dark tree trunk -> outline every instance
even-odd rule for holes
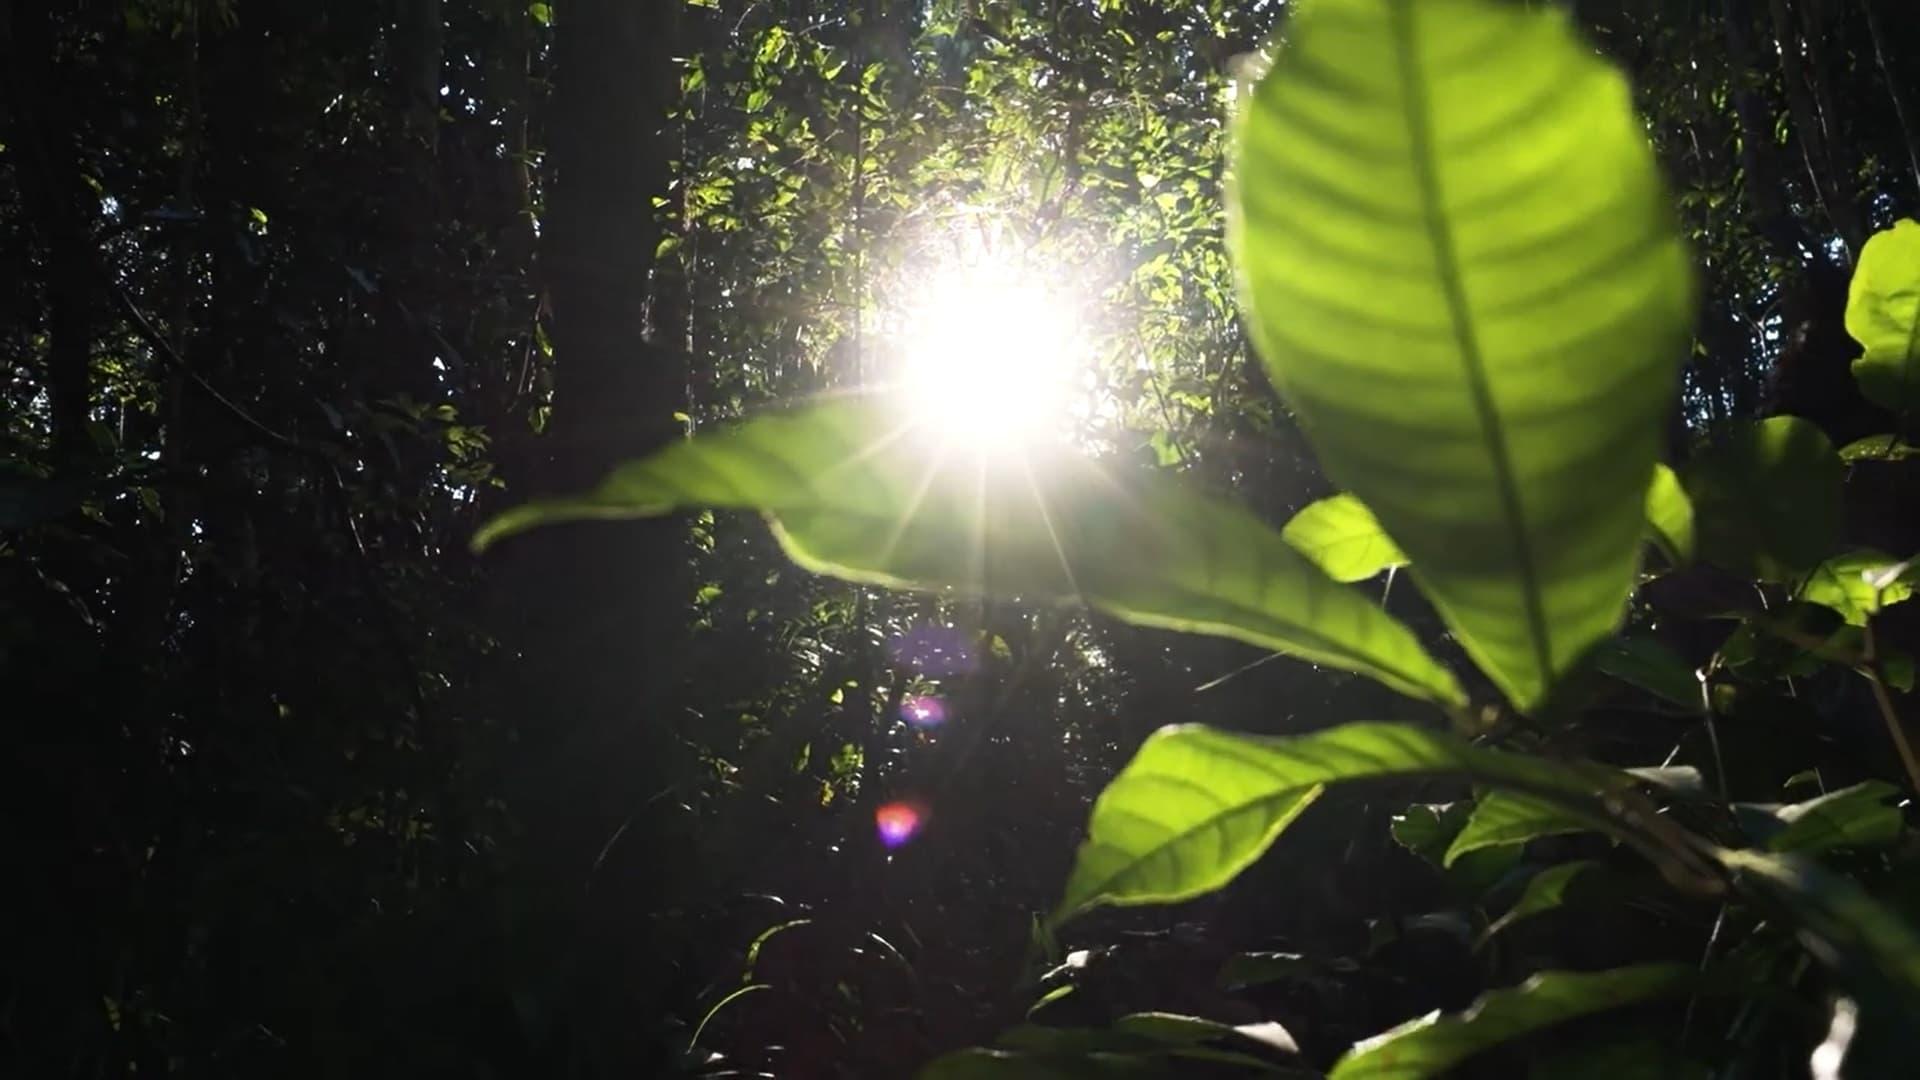
[[[685,617],[685,526],[668,520],[559,526],[524,537],[507,549],[515,595],[511,625],[503,635],[519,651],[525,772],[514,798],[539,856],[527,869],[561,935],[555,1009],[590,1030],[633,1032],[631,1044],[573,1048],[594,1058],[593,1075],[646,1074],[663,1048],[647,1032],[666,1013],[662,998],[673,968],[648,917],[661,911],[675,875],[664,817],[678,800],[659,798],[684,776],[682,743],[674,737]],[[648,304],[660,232],[652,199],[668,191],[672,155],[666,117],[678,91],[677,34],[682,4],[620,0],[572,0],[555,6],[554,106],[551,133],[552,192],[539,255],[556,355],[552,426],[535,455],[535,484],[546,492],[575,492],[596,483],[613,465],[669,443],[681,430],[673,414],[686,408],[684,355],[648,333]]]

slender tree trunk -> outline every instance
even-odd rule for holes
[[[1896,119],[1900,126],[1909,164],[1916,186],[1916,195],[1920,195],[1920,132],[1916,132],[1916,115],[1900,73],[1896,71],[1889,58],[1878,12],[1879,0],[1861,0],[1877,64],[1888,92]]]
[[[1733,104],[1740,135],[1740,153],[1746,201],[1755,217],[1757,229],[1772,248],[1774,257],[1791,267],[1801,266],[1807,249],[1805,234],[1786,203],[1783,175],[1774,154],[1771,121],[1747,79],[1757,66],[1750,36],[1752,25],[1746,0],[1723,0],[1723,25],[1728,53]]]
[[[52,22],[46,4],[8,2],[0,10],[0,63],[13,104],[12,141],[19,147],[20,165],[16,172],[23,202],[38,231],[45,267],[44,285],[48,338],[46,385],[49,397],[55,460],[64,468],[74,468],[92,453],[87,425],[91,406],[91,360],[94,332],[96,274],[91,234],[93,220],[77,154],[77,142],[61,87]]]
[[[1788,0],[1769,0],[1783,78],[1784,91],[1810,179],[1830,221],[1845,246],[1849,262],[1864,242],[1865,230],[1857,206],[1837,168],[1829,139],[1825,137],[1812,85],[1819,72],[1810,69],[1806,57],[1802,55],[1803,43]]]

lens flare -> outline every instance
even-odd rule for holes
[[[889,650],[895,662],[930,677],[952,676],[973,673],[979,666],[966,634],[950,626],[923,624],[898,633],[889,641]]]
[[[908,802],[898,801],[881,805],[875,812],[877,830],[882,844],[889,849],[898,848],[910,840],[919,830],[923,822],[923,816],[920,810]]]
[[[928,730],[940,727],[947,719],[946,705],[937,697],[930,695],[923,695],[906,699],[902,704],[901,709],[902,718],[909,726],[919,730]]]
[[[907,324],[896,379],[920,428],[948,446],[978,453],[1014,453],[1058,435],[1067,421],[1086,359],[1087,343],[1076,304],[1047,277],[1012,260],[988,259],[930,275],[904,318]]]

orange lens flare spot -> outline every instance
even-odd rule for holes
[[[881,805],[875,812],[877,830],[881,841],[887,848],[896,848],[906,843],[917,833],[923,822],[923,813],[910,803],[897,801]]]

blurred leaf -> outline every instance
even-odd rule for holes
[[[1721,849],[1715,857],[1732,872],[1739,888],[1789,912],[1810,955],[1835,971],[1842,985],[1880,1005],[1903,1010],[1910,1015],[1920,1007],[1920,936],[1908,922],[1878,902],[1852,881],[1800,855]]]
[[[1327,783],[1391,776],[1454,774],[1543,795],[1556,792],[1577,803],[1599,792],[1632,784],[1632,777],[1601,767],[1554,762],[1477,747],[1451,736],[1401,724],[1353,724],[1297,737],[1247,737],[1196,725],[1167,727],[1153,734],[1096,801],[1088,830],[1054,920],[1058,922],[1097,904],[1144,904],[1189,899],[1220,888],[1259,857]]]
[[[1370,578],[1387,569],[1405,564],[1406,557],[1387,535],[1365,505],[1352,495],[1337,495],[1314,502],[1302,509],[1287,523],[1282,534],[1285,540],[1336,581],[1353,582]]]
[[[1273,63],[1237,117],[1229,232],[1244,289],[1249,327],[1278,390],[1301,415],[1330,479],[1360,497],[1409,556],[1418,579],[1471,655],[1522,710],[1531,709],[1588,647],[1614,631],[1636,574],[1650,480],[1693,309],[1689,258],[1673,227],[1669,199],[1623,78],[1570,29],[1565,13],[1485,0],[1324,0],[1299,5]]]
[[[1907,419],[1920,411],[1920,223],[1905,218],[1868,239],[1860,254],[1850,287],[1845,317],[1846,330],[1865,350],[1852,364],[1852,371],[1865,398]]]
[[[1154,472],[1115,477],[1088,460],[1005,458],[929,452],[930,435],[903,425],[889,403],[872,399],[846,399],[703,434],[618,468],[597,489],[583,496],[531,503],[506,512],[475,534],[476,550],[538,525],[569,520],[652,516],[691,506],[765,510],[786,553],[809,570],[863,583],[1060,602],[1081,601],[1135,624],[1229,637],[1319,663],[1370,675],[1399,691],[1455,708],[1466,700],[1455,678],[1430,657],[1407,629],[1359,593],[1331,582],[1247,509],[1191,490],[1174,477]]]
[[[1673,566],[1684,566],[1693,560],[1695,548],[1695,523],[1692,503],[1672,468],[1663,463],[1656,463],[1652,480],[1647,490],[1645,510],[1649,533]]]
[[[1685,473],[1686,487],[1694,502],[1699,549],[1702,557],[1736,573],[1777,581],[1791,580],[1829,556],[1838,539],[1842,513],[1841,495],[1844,467],[1826,435],[1816,425],[1796,417],[1778,416],[1734,426],[1727,438],[1688,461]]]
[[[1679,964],[1648,964],[1594,973],[1548,972],[1536,974],[1517,987],[1489,992],[1465,1012],[1448,1015],[1434,1012],[1356,1045],[1328,1074],[1328,1080],[1410,1080],[1441,1075],[1469,1057],[1513,1039],[1574,1018],[1682,991],[1694,982],[1693,970]]]

